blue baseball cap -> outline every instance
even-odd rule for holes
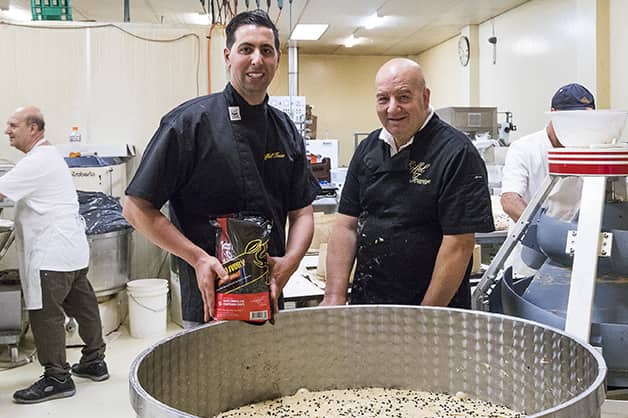
[[[576,83],[572,83],[559,88],[552,98],[551,105],[553,109],[558,111],[563,110],[576,110],[595,109],[595,101],[593,95],[588,89],[581,85]]]

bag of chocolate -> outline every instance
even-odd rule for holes
[[[216,285],[216,301],[215,320],[241,320],[253,322],[264,322],[272,319],[272,307],[269,283],[269,267],[267,261],[267,250],[272,228],[272,222],[260,216],[238,214],[230,216],[219,217],[211,221],[216,231],[216,255],[229,275],[226,279],[217,278]]]

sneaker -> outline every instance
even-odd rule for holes
[[[64,379],[59,379],[55,377],[44,375],[36,382],[29,387],[15,392],[13,396],[15,403],[29,404],[36,403],[54,399],[69,397],[73,396],[76,392],[74,383],[71,377],[69,376]]]
[[[84,378],[88,378],[94,381],[103,381],[109,378],[108,368],[104,361],[101,360],[96,362],[85,364],[79,363],[71,366],[71,371],[73,375]]]

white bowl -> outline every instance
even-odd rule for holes
[[[628,115],[628,111],[600,110],[574,110],[572,111],[560,111],[546,112],[550,117],[557,136],[562,145],[566,147],[584,147],[611,146],[619,142]]]

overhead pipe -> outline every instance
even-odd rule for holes
[[[288,45],[288,77],[289,99],[290,111],[292,115],[292,97],[298,95],[298,54],[297,41],[291,40],[289,38]],[[289,0],[289,37],[291,36],[292,30],[292,0]]]
[[[288,80],[289,96],[298,96],[298,51],[297,42],[293,40],[289,40],[288,47]]]
[[[207,90],[208,94],[212,94],[211,85],[211,69],[212,37],[212,33],[217,25],[218,23],[212,22],[207,35]],[[213,14],[212,16],[212,20],[213,22]]]
[[[130,0],[124,0],[124,22],[130,22]]]

